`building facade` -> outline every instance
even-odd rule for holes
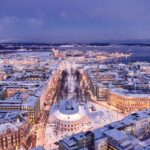
[[[128,112],[142,110],[150,108],[150,96],[147,94],[133,94],[122,92],[115,90],[109,90],[108,95],[108,102],[110,105],[115,107],[119,109],[123,112]]]

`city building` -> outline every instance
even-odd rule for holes
[[[71,132],[79,130],[85,126],[87,125],[85,124],[90,124],[92,121],[89,114],[88,113],[88,109],[84,103],[82,104],[77,103],[77,101],[69,100],[61,100],[59,104],[55,104],[52,109],[52,112],[50,116],[50,121],[53,115],[53,121],[56,125],[56,129],[62,131],[66,131]],[[51,120],[50,122],[52,122]]]
[[[25,99],[22,99],[25,97],[21,97],[21,95],[19,94],[14,95],[16,96],[9,98],[11,99],[5,100],[0,100],[0,110],[8,111],[11,110],[15,110],[24,111],[28,113],[30,120],[29,118],[30,123],[35,123],[37,121],[40,111],[40,104],[39,97],[33,96],[26,96]]]
[[[150,108],[150,95],[148,94],[143,94],[133,93],[127,90],[119,89],[110,89],[108,93],[108,102],[110,105],[115,107],[119,109],[123,112],[130,112],[135,111],[142,110]]]
[[[150,125],[149,127],[150,121],[150,108],[146,110],[137,112],[130,115],[121,120],[97,129],[86,132],[79,133],[65,138],[59,141],[59,149],[62,150],[80,150],[86,148],[84,149],[103,150],[144,150],[149,148],[150,132]]]
[[[0,149],[5,150],[12,149],[16,149],[22,146],[22,143],[26,141],[26,138],[29,132],[29,126],[27,118],[28,117],[24,114],[19,113],[21,112],[15,111],[9,112],[9,113],[5,111],[1,111],[0,114]]]

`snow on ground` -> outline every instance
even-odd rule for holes
[[[104,106],[99,105],[101,104],[96,104],[92,102],[88,102],[87,105],[90,114],[93,119],[93,123],[85,126],[76,132],[77,133],[84,131],[82,132],[84,132],[90,129],[91,130],[102,127],[107,124],[109,124],[116,121],[120,120],[125,117],[125,114],[119,113],[114,110],[111,109],[111,108]],[[57,142],[67,136],[69,136],[73,134],[75,134],[75,132],[65,132],[59,131],[56,129],[54,124],[48,123],[47,124],[45,128],[45,140],[44,145],[46,150],[51,150],[58,149],[58,144]],[[93,112],[92,110],[92,106],[93,107],[95,108]]]

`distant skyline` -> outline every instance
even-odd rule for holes
[[[96,42],[104,40],[107,41],[107,40],[146,39],[150,39],[150,1],[146,0],[0,0],[0,42],[18,41],[37,42]]]

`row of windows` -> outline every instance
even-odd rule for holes
[[[57,123],[58,126],[67,127],[79,126],[79,124],[65,124]]]
[[[140,101],[146,102],[144,101],[149,102],[150,102],[150,99],[148,98],[139,99],[138,97],[133,99],[128,98],[124,98],[120,96],[114,95],[109,95],[110,99],[113,99],[111,100],[115,99],[117,101],[118,99],[118,101],[122,100],[120,101],[124,100],[130,102],[139,100]]]
[[[66,131],[71,131],[78,130],[76,128],[72,128],[70,129],[66,128],[62,128],[61,130]]]
[[[0,107],[1,110],[20,110],[20,107]]]

